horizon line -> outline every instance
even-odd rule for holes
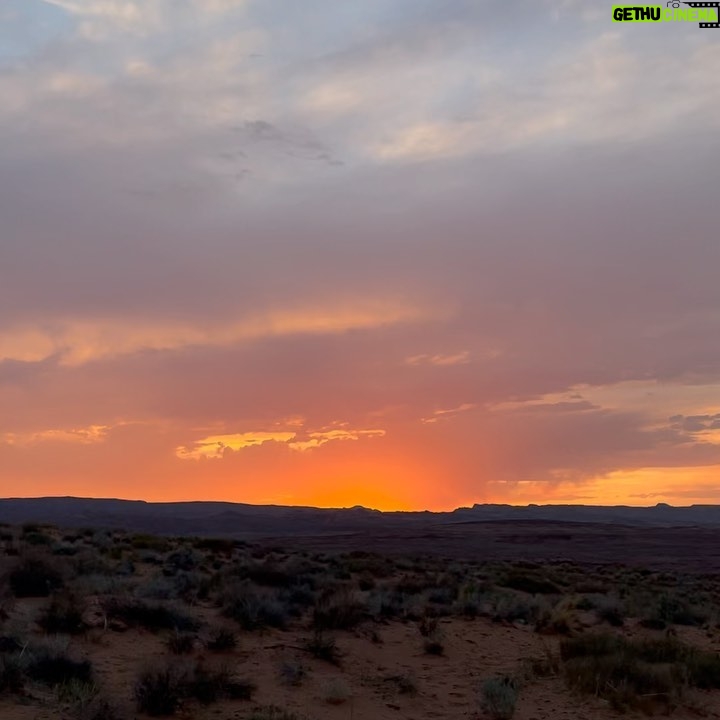
[[[358,504],[347,506],[326,506],[282,504],[276,503],[253,503],[230,500],[209,500],[197,499],[169,500],[149,500],[111,496],[44,495],[43,495],[41,496],[24,496],[0,497],[0,501],[47,500],[65,500],[112,501],[134,503],[142,503],[148,505],[195,504],[209,504],[240,505],[259,508],[265,507],[322,510],[347,510],[360,509],[384,514],[401,513],[409,514],[420,513],[442,514],[485,507],[498,507],[519,509],[542,508],[594,508],[650,510],[660,508],[681,509],[706,508],[720,508],[720,503],[695,503],[688,505],[678,505],[662,502],[650,505],[560,503],[530,503],[524,504],[475,502],[471,505],[465,505],[446,510],[415,509],[411,510],[383,510]]]

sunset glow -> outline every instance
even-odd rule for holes
[[[5,0],[0,15],[0,496],[58,495],[436,510],[480,503],[720,504],[720,246],[715,208],[720,187],[720,43],[688,22],[642,27],[610,21],[609,9],[571,0],[465,3],[391,1],[281,3],[274,0]]]

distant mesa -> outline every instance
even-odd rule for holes
[[[46,522],[65,527],[93,526],[165,534],[220,535],[251,538],[256,537],[305,536],[372,531],[416,531],[441,526],[461,528],[470,524],[513,522],[526,524],[531,522],[602,524],[643,527],[720,527],[720,505],[675,507],[663,502],[651,507],[564,505],[541,505],[513,506],[505,504],[477,504],[447,512],[384,512],[358,505],[347,508],[324,509],[309,507],[262,505],[204,501],[169,503],[155,503],[128,500],[61,497],[0,499],[0,523]]]

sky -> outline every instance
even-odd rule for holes
[[[720,32],[690,23],[612,23],[610,3],[554,0],[3,0],[0,10],[0,495],[59,495],[437,510],[479,503],[691,504],[720,502]]]

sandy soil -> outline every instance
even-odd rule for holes
[[[559,639],[540,635],[524,625],[499,625],[484,619],[467,620],[451,618],[441,621],[445,650],[442,656],[425,655],[416,623],[400,622],[372,626],[378,637],[371,638],[370,628],[335,633],[342,656],[340,668],[312,657],[300,647],[310,633],[300,627],[284,631],[266,631],[240,634],[238,648],[226,653],[211,653],[199,647],[191,657],[205,657],[209,663],[227,665],[236,676],[251,679],[259,687],[252,701],[224,701],[205,707],[193,703],[182,707],[178,717],[222,720],[249,717],[253,707],[272,704],[298,713],[302,717],[332,720],[425,720],[445,718],[482,718],[477,701],[481,680],[495,675],[514,672],[528,658],[544,658],[545,648],[555,649]],[[137,671],[150,661],[167,659],[166,635],[134,630],[119,632],[95,630],[71,641],[71,647],[77,654],[91,659],[103,690],[125,707],[129,717],[145,717],[134,712],[131,701]],[[615,718],[619,715],[598,699],[578,696],[567,689],[560,677],[536,678],[523,687],[515,716],[519,720],[577,720],[581,718]],[[21,702],[11,698],[0,699],[1,720],[55,720],[66,717],[51,692],[32,687],[30,696]],[[720,693],[694,693],[695,711],[676,710],[674,718],[720,717]],[[303,664],[307,674],[299,687],[284,685],[278,671],[284,660]],[[696,645],[720,651],[720,643],[698,629],[682,629],[682,637]],[[19,601],[11,612],[17,621],[30,622],[39,601]],[[329,686],[338,681],[349,690],[350,697],[342,704],[331,704],[326,698]],[[392,677],[412,677],[417,687],[416,695],[402,694]],[[215,621],[216,609],[199,607],[196,612],[207,621]]]

